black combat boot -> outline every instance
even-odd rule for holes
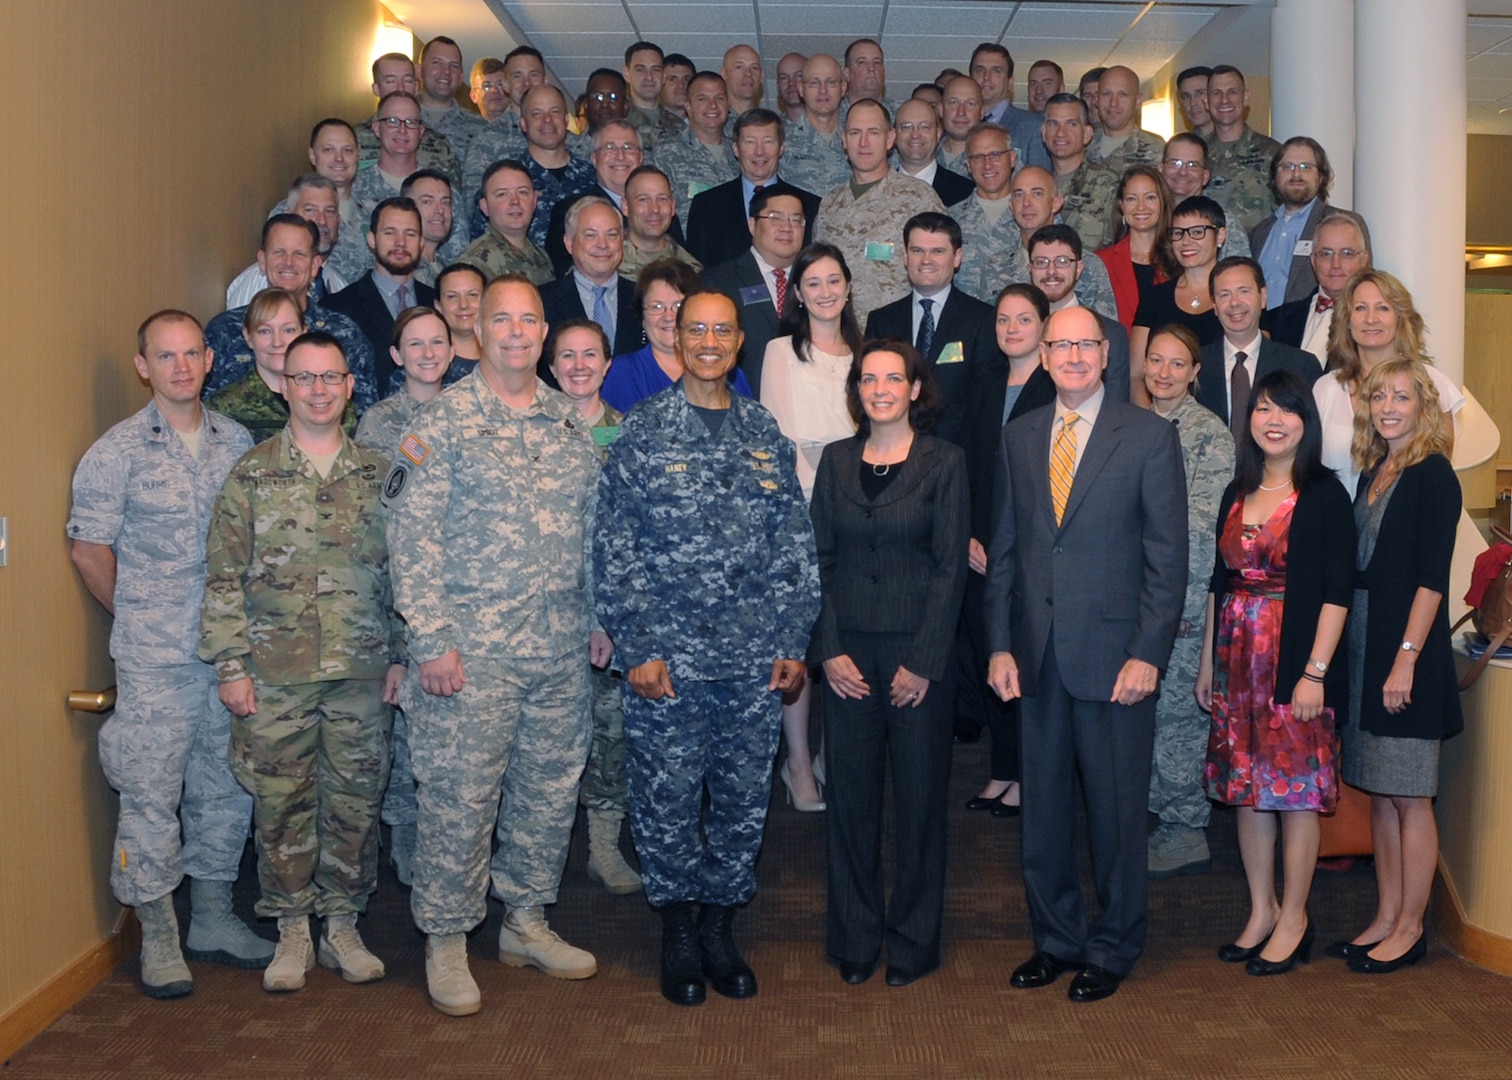
[[[703,972],[716,992],[730,998],[741,999],[755,996],[758,988],[754,973],[741,956],[733,941],[732,926],[735,910],[732,906],[705,904],[702,909],[698,929],[698,943]]]
[[[692,1006],[705,1003],[706,989],[700,963],[697,905],[691,901],[667,904],[661,910],[663,925],[661,964],[661,994],[673,1004]]]

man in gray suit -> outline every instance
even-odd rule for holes
[[[1175,429],[1153,413],[1112,399],[1101,384],[1108,346],[1095,313],[1076,306],[1051,314],[1040,353],[1056,389],[1056,402],[1005,426],[1001,443],[985,598],[990,686],[1004,701],[1022,696],[1023,871],[1036,952],[1011,977],[1015,988],[1045,987],[1067,970],[1077,970],[1068,997],[1086,1003],[1113,995],[1141,954],[1147,929],[1145,808],[1159,674],[1169,657],[1184,601],[1188,549],[1183,465]],[[1087,820],[1099,912],[1089,920],[1074,851],[1077,773],[1087,795]]]

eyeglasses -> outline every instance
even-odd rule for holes
[[[482,81],[480,85],[483,92],[498,91],[507,91],[508,86],[507,82],[501,81]]]
[[[841,85],[840,80],[832,78],[820,79],[815,78],[805,81],[803,85],[811,87],[835,89]]]
[[[1186,227],[1173,227],[1168,231],[1171,241],[1178,241],[1186,237],[1197,240],[1203,240],[1210,231],[1215,231],[1218,226],[1208,225],[1199,225]]]
[[[738,327],[732,324],[721,323],[717,324],[697,323],[691,323],[682,327],[682,335],[695,340],[705,338],[710,332],[719,342],[731,341],[738,331]]]
[[[964,160],[969,164],[981,165],[989,161],[996,162],[1010,154],[1011,150],[1005,149],[966,155]]]
[[[682,300],[669,303],[656,301],[646,303],[645,308],[647,314],[658,317],[668,313],[676,314],[682,308]]]
[[[1076,340],[1066,339],[1046,340],[1043,345],[1050,353],[1061,355],[1068,354],[1073,348],[1082,353],[1089,353],[1095,351],[1104,343],[1106,339],[1082,339]]]
[[[292,374],[285,374],[284,378],[291,382],[296,386],[302,389],[308,389],[312,387],[317,379],[325,385],[330,386],[339,386],[344,384],[351,373],[340,371],[329,370],[321,373],[307,372],[300,372]]]
[[[375,122],[386,126],[391,130],[396,130],[401,127],[408,129],[415,129],[421,127],[423,122],[420,118],[378,117]]]
[[[1072,256],[1062,256],[1052,257],[1035,257],[1030,259],[1030,264],[1033,269],[1042,270],[1049,269],[1052,265],[1057,269],[1068,269],[1080,260]]]
[[[603,104],[609,104],[616,103],[625,99],[625,95],[622,95],[617,92],[599,92],[597,93],[589,94],[588,98],[596,103]]]
[[[1313,253],[1314,257],[1325,262],[1331,262],[1336,259],[1340,261],[1349,262],[1363,257],[1366,253],[1352,248],[1335,249],[1329,248],[1316,248]]]
[[[1198,171],[1206,168],[1206,162],[1190,159],[1163,159],[1162,166],[1178,171],[1188,170],[1193,171]]]
[[[1309,162],[1280,162],[1278,168],[1281,172],[1294,173],[1300,172],[1304,174],[1319,169],[1316,164]]]
[[[784,214],[773,210],[755,215],[758,220],[765,221],[775,226],[788,225],[797,228],[803,227],[806,222],[805,214],[797,213]]]
[[[606,143],[598,146],[598,151],[609,156],[639,156],[642,151],[640,145],[628,143],[619,144]]]

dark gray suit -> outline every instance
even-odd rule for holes
[[[1284,296],[1267,295],[1271,309],[1308,297],[1319,286],[1308,255],[1292,254]],[[1265,243],[1277,222],[1273,212],[1250,230],[1249,241],[1254,258],[1259,259]],[[1329,208],[1325,200],[1319,196],[1308,215],[1299,239],[1303,241],[1312,241],[1320,221]]]
[[[1126,976],[1142,951],[1147,927],[1146,811],[1156,697],[1128,707],[1110,702],[1118,673],[1131,657],[1164,669],[1180,619],[1186,585],[1188,549],[1184,473],[1176,429],[1156,414],[1105,397],[1075,475],[1062,523],[1056,524],[1049,486],[1049,459],[1056,407],[1038,409],[1007,425],[1002,433],[985,599],[988,644],[992,653],[1010,652],[1016,661],[1022,693],[1023,870],[1036,951]],[[1100,912],[1088,920],[1074,849],[1077,774],[1084,784],[1094,876]]]
[[[1202,348],[1200,356],[1201,370],[1198,376],[1197,400],[1216,414],[1226,425],[1231,421],[1228,404],[1228,381],[1224,351],[1224,338]],[[1279,369],[1293,371],[1311,388],[1321,373],[1317,360],[1312,354],[1295,347],[1278,343],[1262,336],[1259,352],[1251,385],[1272,371]]]
[[[728,296],[737,306],[744,338],[739,357],[739,368],[746,376],[753,394],[759,400],[761,372],[767,344],[775,337],[781,336],[776,308],[768,285],[750,247],[744,253],[735,258],[706,269],[701,276],[704,284]]]

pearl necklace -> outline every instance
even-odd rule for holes
[[[1282,490],[1290,486],[1292,482],[1290,478],[1287,478],[1277,485],[1268,486],[1261,484],[1257,486],[1260,491],[1271,492]]]

